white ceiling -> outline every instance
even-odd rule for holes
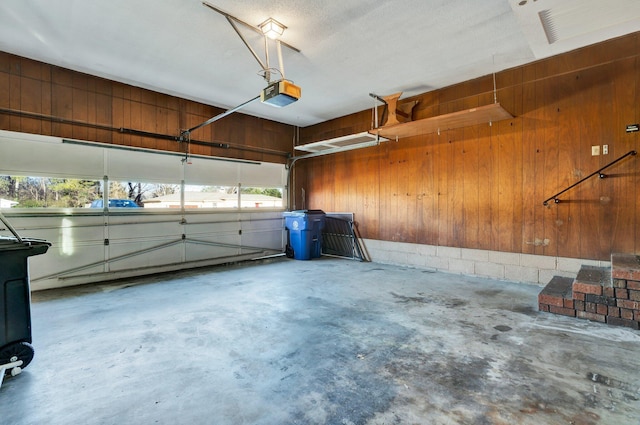
[[[256,26],[271,16],[288,27],[281,40],[299,49],[299,53],[283,47],[283,59],[286,77],[302,88],[302,99],[281,109],[254,101],[241,112],[299,126],[305,126],[373,107],[372,92],[382,96],[403,90],[404,97],[429,91],[615,37],[640,30],[640,0],[341,0],[207,0],[210,4],[243,21]],[[259,94],[268,83],[257,73],[262,69],[224,16],[206,7],[198,0],[1,0],[0,5],[0,50],[95,75],[225,108],[237,106]],[[260,56],[265,56],[264,43],[260,35],[239,24],[244,37]],[[270,42],[270,67],[278,67],[275,44]]]

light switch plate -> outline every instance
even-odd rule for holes
[[[598,145],[594,146],[592,146],[592,156],[596,156],[600,155],[600,146]]]

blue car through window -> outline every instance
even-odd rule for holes
[[[108,206],[111,208],[140,208],[140,206],[136,204],[133,200],[127,199],[109,199]],[[103,199],[98,199],[91,202],[90,208],[103,208]]]

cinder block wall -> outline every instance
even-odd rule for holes
[[[603,267],[610,267],[610,261],[604,261],[558,257],[462,248],[385,241],[370,239],[363,239],[364,245],[372,261],[384,264],[391,264],[449,273],[483,277],[544,286],[555,276],[575,277],[583,264]]]

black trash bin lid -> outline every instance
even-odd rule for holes
[[[0,236],[0,252],[4,251],[27,250],[33,251],[28,255],[36,255],[45,253],[51,245],[51,243],[43,239],[29,238],[21,238],[20,242],[16,237],[12,237]]]

